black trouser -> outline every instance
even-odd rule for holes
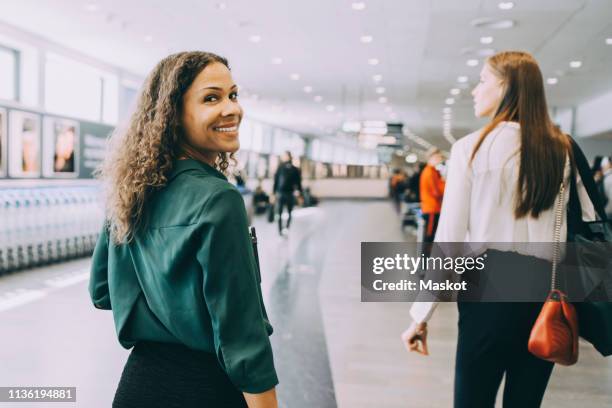
[[[503,408],[535,408],[540,406],[549,379],[553,368],[553,363],[542,360],[532,355],[527,348],[529,334],[543,303],[480,303],[458,302],[459,316],[459,334],[456,355],[454,408],[494,408],[496,396],[504,374],[506,375],[503,399]]]
[[[139,342],[133,349],[125,365],[112,406],[114,408],[202,408],[206,407],[223,408],[248,408],[242,393],[232,383],[218,362],[214,354],[190,349],[183,345],[151,342]]]
[[[278,196],[278,202],[277,204],[279,217],[278,220],[279,233],[282,232],[283,227],[282,224],[282,216],[283,210],[286,205],[288,213],[287,229],[289,228],[291,221],[291,217],[294,204],[294,197],[292,192],[280,192]]]

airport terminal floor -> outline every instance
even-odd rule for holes
[[[253,223],[258,232],[264,301],[274,330],[271,340],[280,383],[278,387],[279,406],[289,408],[403,408],[448,407],[452,405],[454,356],[457,337],[457,313],[455,304],[442,304],[430,322],[430,357],[406,352],[399,335],[410,324],[409,303],[361,303],[360,295],[360,242],[365,241],[394,242],[415,240],[414,232],[400,229],[392,203],[386,200],[324,200],[320,206],[295,210],[288,237],[279,237],[276,224],[267,222],[264,217],[255,217]],[[110,407],[128,352],[118,345],[111,312],[94,309],[87,292],[90,258],[83,258],[67,262],[11,274],[0,278],[0,321],[2,338],[0,380],[1,385],[59,385],[77,387],[77,407],[94,408]],[[579,363],[572,367],[555,366],[542,406],[562,408],[595,408],[612,406],[612,360],[600,358],[589,344],[581,343]],[[74,403],[0,403],[0,407],[74,407]]]

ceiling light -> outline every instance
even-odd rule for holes
[[[373,79],[375,82],[379,82],[382,81],[383,78],[382,75],[378,74],[374,74],[376,75],[373,75]]]
[[[360,37],[360,41],[365,44],[370,43],[373,41],[373,37],[370,35],[364,35]]]
[[[99,6],[95,3],[88,3],[84,6],[87,11],[91,12],[95,12],[99,10]]]
[[[552,78],[548,78],[546,82],[550,85],[554,85],[558,83],[558,79],[557,78],[551,77]]]
[[[353,10],[359,11],[364,10],[366,6],[365,2],[353,2],[351,6]]]
[[[147,35],[144,37],[144,41],[147,42],[151,42],[153,41],[153,37],[151,35]]]
[[[331,105],[327,105],[325,109],[329,112],[333,112],[335,110],[335,106]]]
[[[312,86],[304,86],[303,89],[305,93],[311,93],[313,89]]]
[[[475,52],[475,54],[482,57],[486,57],[494,55],[496,51],[492,48],[483,48],[485,49],[480,49]]]
[[[487,29],[508,29],[514,27],[515,23],[512,19],[483,18],[479,18],[471,21],[470,23],[473,27]]]
[[[386,90],[385,89],[384,87],[377,87],[375,91],[376,91],[377,94],[384,94]]]
[[[443,108],[443,112],[446,113],[452,113],[452,108],[448,107],[444,107],[446,108]]]
[[[272,64],[277,65],[283,64],[281,63],[283,62],[282,58],[278,57],[276,57],[271,60]]]
[[[322,101],[323,99],[323,97],[319,95],[317,95],[313,98],[314,100],[314,101],[318,103]]]
[[[513,8],[514,7],[514,3],[512,2],[500,2],[498,5],[499,9],[504,10],[509,10]]]
[[[291,74],[290,75],[290,79],[296,81],[300,79],[300,75],[297,73],[293,73]]]
[[[461,83],[466,83],[468,81],[468,77],[466,76],[459,76],[457,79],[458,82]]]
[[[577,60],[575,61],[571,61],[569,65],[570,65],[571,68],[580,68],[582,66],[582,62]]]
[[[605,41],[607,45],[612,45],[612,37],[608,38],[606,38]]]
[[[477,59],[469,59],[466,63],[468,66],[473,67],[477,66],[479,62],[478,61]]]
[[[259,43],[261,40],[261,36],[259,35],[252,35],[249,37],[249,41],[255,43]]]
[[[382,96],[383,97],[379,97],[378,100],[379,102],[383,104],[388,102],[388,99],[386,97]]]
[[[227,4],[222,2],[216,4],[216,8],[220,10],[225,10],[227,8]]]
[[[446,98],[445,102],[447,105],[451,105],[455,103],[455,99],[453,98]]]
[[[369,59],[368,60],[368,64],[374,66],[379,64],[379,60],[376,58],[371,58]]]
[[[458,88],[454,88],[450,90],[450,94],[455,96],[460,94],[461,90]]]
[[[491,36],[485,36],[480,38],[480,43],[483,44],[491,44],[493,41],[493,37]]]

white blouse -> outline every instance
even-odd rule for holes
[[[449,160],[448,175],[439,223],[435,238],[435,242],[513,243],[510,249],[519,253],[536,256],[550,260],[550,254],[539,253],[535,250],[543,247],[531,248],[525,243],[534,242],[553,242],[554,228],[554,206],[540,214],[538,218],[528,216],[516,219],[514,215],[514,206],[518,181],[520,158],[520,125],[515,122],[503,122],[487,135],[470,166],[470,159],[473,149],[480,137],[481,130],[474,132],[454,143]],[[595,220],[595,211],[579,176],[576,177],[583,220]],[[424,322],[430,318],[437,304],[433,302],[415,302],[409,312],[416,322]],[[569,200],[569,183],[570,167],[568,159],[564,170],[565,196],[565,209]],[[560,240],[564,242],[567,237],[566,217],[563,217]],[[483,252],[489,246],[485,245],[480,248]]]

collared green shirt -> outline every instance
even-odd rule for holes
[[[107,227],[103,228],[93,255],[89,291],[94,305],[101,309],[112,309],[119,341],[123,347],[130,348],[138,341],[181,343],[191,348],[214,353],[231,380],[239,390],[251,393],[261,393],[278,384],[269,337],[272,332],[263,303],[257,267],[248,231],[247,217],[243,200],[236,188],[228,182],[224,175],[212,167],[192,159],[175,161],[166,186],[152,194],[145,207],[141,226],[129,244],[116,245],[109,238]]]

